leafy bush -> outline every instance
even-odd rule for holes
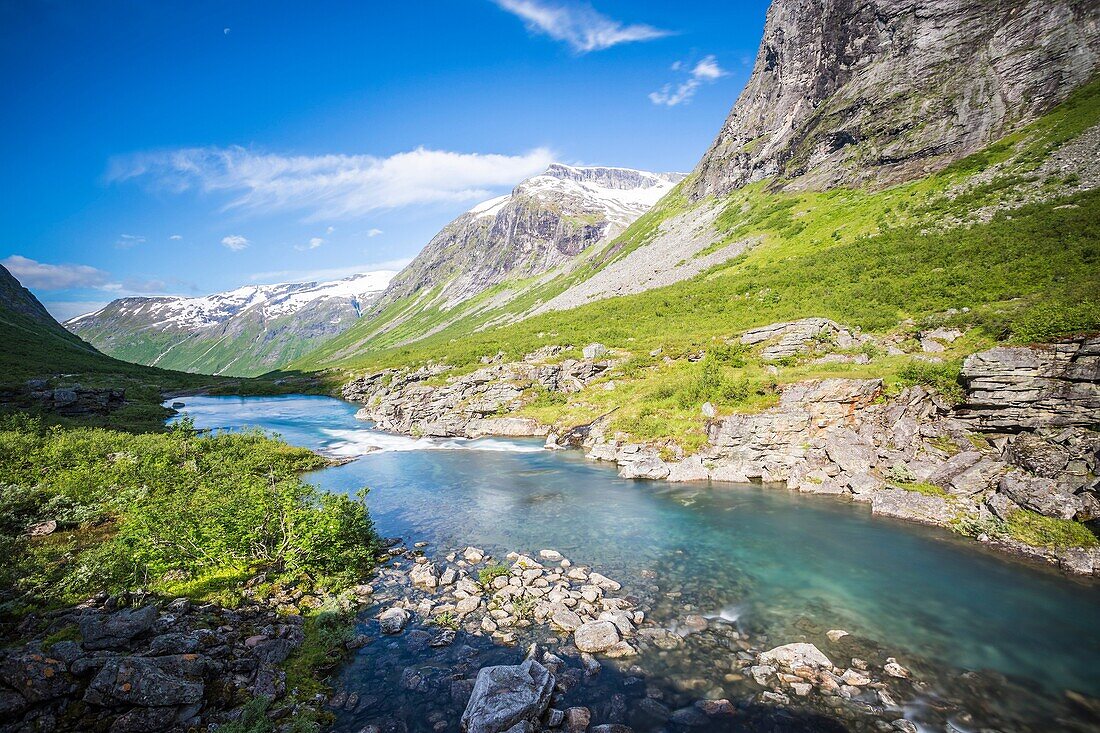
[[[263,568],[275,576],[332,577],[334,585],[354,580],[373,564],[379,544],[361,492],[357,497],[322,492],[301,480],[299,472],[321,466],[325,461],[309,451],[292,447],[257,432],[201,437],[184,425],[166,433],[135,435],[99,428],[63,428],[21,418],[0,419],[0,537],[10,550],[0,561],[0,581],[41,597],[77,597],[102,588],[115,589],[160,583],[166,576],[201,579]],[[63,530],[47,537],[27,539],[21,536],[28,524],[48,519],[57,519]]]
[[[481,569],[478,574],[478,582],[485,588],[489,588],[495,578],[509,575],[508,569],[502,565],[494,564]]]
[[[956,404],[962,401],[965,396],[961,381],[961,361],[949,361],[937,363],[913,360],[899,369],[898,373],[900,384],[907,386],[919,385],[933,389],[949,402]]]

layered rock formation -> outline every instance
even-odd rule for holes
[[[790,187],[821,189],[836,185],[886,184],[925,175],[965,156],[1053,107],[1091,77],[1100,64],[1100,6],[1088,0],[1002,2],[998,0],[823,0],[775,0],[770,8],[753,74],[709,151],[698,165],[687,193],[696,200],[723,193],[771,177]]]

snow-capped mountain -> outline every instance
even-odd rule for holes
[[[612,240],[686,176],[678,173],[657,173],[614,167],[577,167],[553,163],[545,172],[520,182],[509,194],[480,203],[444,227],[394,280],[374,308],[378,312],[397,300],[439,288],[432,300],[446,310],[504,281],[533,276],[565,264],[590,247]]]
[[[117,299],[98,311],[73,318],[63,325],[109,355],[139,363],[195,372],[249,376],[275,369],[311,349],[323,340],[345,331],[380,296],[395,273],[391,271],[374,271],[334,281],[245,286],[233,290],[200,297],[132,297]]]

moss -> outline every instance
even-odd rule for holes
[[[355,624],[354,615],[331,611],[320,611],[304,617],[304,642],[283,664],[286,675],[287,690],[297,690],[297,696],[306,699],[329,690],[326,678],[327,673],[338,666],[348,654],[346,644],[353,636]]]
[[[1020,509],[1011,513],[1006,521],[1007,529],[1011,537],[1031,545],[1056,549],[1062,549],[1070,547],[1094,547],[1100,544],[1096,536],[1084,525],[1076,521],[1049,517],[1027,510]]]
[[[951,495],[944,489],[936,485],[926,482],[914,482],[910,483],[898,483],[897,487],[927,496],[946,498],[950,498]]]
[[[82,639],[79,629],[76,625],[68,625],[52,633],[45,638],[42,643],[42,650],[48,653],[54,645],[66,641],[73,641],[80,642]]]

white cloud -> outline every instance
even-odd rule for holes
[[[326,234],[330,235],[335,231],[335,227],[330,225],[326,229]]]
[[[239,251],[248,247],[250,243],[248,239],[240,235],[230,235],[225,237],[221,241],[222,245],[233,251]]]
[[[312,237],[305,245],[295,245],[295,249],[299,251],[304,251],[318,248],[324,244],[325,240],[319,237]]]
[[[183,236],[178,234],[174,234],[169,237],[170,240],[174,241],[178,241],[183,239]]]
[[[119,249],[128,249],[137,245],[142,244],[147,240],[144,236],[125,234],[121,234],[115,244],[115,247]]]
[[[399,271],[409,264],[412,258],[402,258],[387,261],[363,264],[345,267],[301,270],[285,270],[254,273],[249,276],[250,282],[268,284],[286,282],[299,282],[336,280],[363,273],[386,270],[391,271]]]
[[[383,234],[383,230],[376,228],[370,228],[366,234],[368,238],[372,238],[377,236]]]
[[[665,84],[660,91],[649,93],[649,99],[656,105],[674,106],[689,102],[704,83],[712,83],[729,74],[721,68],[713,55],[709,55],[698,62],[688,73],[688,78],[677,85]],[[684,71],[687,67],[687,63],[677,62],[670,67],[674,71]]]
[[[372,211],[433,203],[465,203],[483,200],[493,194],[492,189],[507,186],[544,170],[555,158],[548,149],[538,148],[521,155],[461,153],[420,148],[383,158],[365,155],[286,156],[235,148],[192,148],[139,154],[113,160],[107,174],[108,180],[119,182],[134,179],[148,180],[176,192],[197,189],[206,192],[227,192],[237,194],[224,208],[261,212],[296,210],[305,212],[305,221],[344,219],[361,216]]]
[[[87,265],[65,264],[58,265],[43,263],[18,255],[13,255],[0,262],[25,287],[49,291],[80,288],[111,289],[109,273]]]
[[[621,43],[651,40],[671,35],[669,31],[642,24],[625,25],[600,13],[588,4],[558,0],[494,0],[498,6],[522,19],[530,32],[542,33],[556,40],[567,43],[576,53],[584,53],[605,49]]]

